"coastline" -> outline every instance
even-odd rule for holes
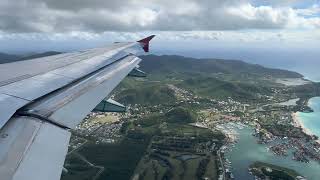
[[[291,114],[294,126],[302,129],[303,132],[308,135],[312,135],[312,132],[304,126],[302,122],[300,121],[299,117],[298,112],[294,112]]]
[[[294,112],[291,114],[294,126],[302,129],[302,130],[305,134],[310,136],[314,136],[314,135],[309,129],[305,127],[301,121],[299,116],[298,113],[300,112]],[[320,139],[319,139],[315,141],[318,142],[316,143],[320,144]]]

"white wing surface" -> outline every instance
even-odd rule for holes
[[[141,60],[136,56],[149,51],[149,41],[155,36],[153,35],[141,40],[137,42],[125,43],[116,43],[108,47],[92,49],[73,53],[67,53],[46,57],[29,60],[10,63],[0,65],[0,179],[3,180],[56,180],[60,179],[64,161],[68,148],[69,139],[71,134],[69,130],[74,128],[78,124],[104,99],[109,96],[111,92],[132,70],[136,68]]]

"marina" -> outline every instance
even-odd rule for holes
[[[233,130],[237,132],[237,141],[233,147],[231,146],[230,150],[226,152],[225,156],[232,164],[232,172],[236,178],[235,179],[250,179],[255,180],[254,176],[252,176],[248,170],[249,166],[254,162],[259,161],[268,163],[292,169],[296,171],[310,180],[317,180],[320,175],[319,168],[320,170],[320,165],[317,161],[310,160],[309,163],[305,163],[293,160],[293,156],[289,152],[287,156],[279,156],[272,153],[266,144],[261,144],[257,143],[258,138],[257,138],[252,135],[254,131],[252,128],[245,126],[241,128],[237,128],[236,126],[233,126]],[[230,124],[228,127],[230,128]]]

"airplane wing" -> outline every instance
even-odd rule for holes
[[[92,49],[78,52],[67,53],[46,57],[29,60],[10,63],[0,65],[0,180],[56,180],[60,179],[61,174],[71,134],[69,130],[74,128],[104,99],[110,96],[111,91],[131,72],[136,68],[141,60],[136,56],[141,53],[149,51],[149,41],[155,36],[153,35],[136,42],[126,43],[115,43],[109,47]]]

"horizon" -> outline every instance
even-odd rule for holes
[[[281,0],[277,1],[243,0],[211,1],[179,0],[175,2],[177,6],[171,6],[171,1],[141,1],[127,0],[119,2],[96,0],[88,4],[85,0],[78,1],[58,2],[50,0],[29,0],[18,3],[5,0],[0,3],[0,52],[11,54],[26,54],[53,51],[66,52],[104,46],[116,41],[135,41],[151,34],[157,35],[151,46],[152,53],[159,54],[173,54],[194,57],[204,57],[228,59],[237,59],[270,67],[278,67],[301,72],[310,78],[320,80],[320,75],[313,76],[318,73],[313,64],[318,65],[320,34],[320,0]],[[307,65],[311,70],[302,69],[302,65]],[[23,15],[11,13],[21,11]]]
[[[181,42],[171,40],[169,43],[157,42],[151,45],[152,52],[150,53],[157,55],[176,55],[195,58],[208,58],[230,60],[240,60],[248,63],[257,64],[271,68],[276,68],[289,70],[298,72],[305,76],[306,79],[319,82],[320,80],[320,75],[317,67],[320,66],[320,60],[319,62],[320,52],[317,48],[303,47],[302,48],[296,47],[289,49],[285,48],[280,44],[276,44],[277,48],[269,47],[257,47],[257,43],[252,43],[246,46],[239,47],[235,47],[230,44],[223,46],[214,40],[200,40],[196,41],[192,40],[185,40]],[[56,49],[43,49],[40,51],[30,51],[21,53],[13,52],[0,52],[13,55],[28,55],[51,51],[68,52],[80,50],[84,48],[66,50],[62,48]],[[190,43],[194,46],[189,46]]]
[[[317,49],[320,38],[320,0],[287,0],[273,1],[245,0],[209,1],[181,0],[175,1],[178,6],[172,7],[170,1],[141,1],[127,0],[120,2],[97,0],[88,4],[85,0],[78,1],[59,2],[48,0],[27,0],[20,3],[14,3],[8,0],[0,2],[0,52],[15,53],[27,53],[53,50],[60,51],[72,51],[106,45],[113,42],[124,41],[135,41],[151,34],[158,35],[152,42],[156,52],[160,46],[162,50],[186,49],[191,50],[190,45],[197,45],[192,47],[194,51],[200,51],[208,45],[222,49],[238,48],[259,49],[281,49],[288,51],[298,49]],[[23,15],[11,13],[17,11],[23,12]]]
[[[106,0],[0,0],[0,147],[0,179],[71,180],[103,180],[108,179],[131,180],[179,180],[208,179],[212,180],[285,179],[301,179],[318,180],[320,176],[320,58],[320,0]]]

